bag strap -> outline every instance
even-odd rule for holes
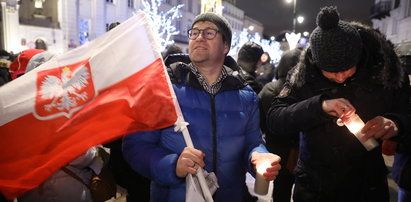
[[[66,167],[63,167],[60,169],[72,177],[79,181],[83,184],[89,189],[90,189],[90,188],[89,184],[85,183],[79,176],[72,171]]]

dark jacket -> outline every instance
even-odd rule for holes
[[[257,77],[257,81],[263,86],[272,81],[276,75],[275,74],[275,70],[276,70],[275,66],[271,63],[271,59],[269,55],[267,55],[268,59],[263,63],[259,65],[256,71]],[[265,53],[267,54],[269,53]]]
[[[241,74],[242,76],[245,80],[248,85],[258,94],[262,89],[262,84],[258,82],[256,78],[257,76],[255,72],[247,72],[243,70],[241,70]]]
[[[221,88],[217,94],[213,95],[206,92],[185,62],[189,62],[188,58],[181,57],[176,60],[170,56],[166,64],[170,64],[168,68],[173,87],[184,117],[185,121],[189,123],[188,129],[195,148],[201,150],[206,154],[205,161],[205,170],[209,172],[215,172],[218,179],[219,187],[213,197],[215,201],[233,201],[240,202],[244,200],[243,193],[246,193],[245,178],[246,171],[253,172],[250,160],[252,152],[256,151],[264,153],[268,152],[265,148],[259,127],[258,97],[255,93],[244,81],[238,72],[238,68],[230,56],[226,58],[226,63],[235,66],[224,66],[228,74],[224,80]],[[181,132],[175,132],[173,126],[159,130],[142,132],[126,135],[123,140],[123,155],[132,168],[152,180],[151,193],[151,201],[172,202],[185,201],[185,179],[177,177],[175,173],[177,159],[186,145]],[[169,61],[184,61],[171,63]]]
[[[266,121],[266,116],[271,105],[276,96],[280,93],[282,87],[285,82],[288,71],[297,64],[301,49],[295,49],[284,52],[277,67],[278,72],[276,81],[267,83],[263,88],[258,95],[260,100],[261,127],[265,135],[267,149],[271,152],[280,156],[282,161],[280,163],[282,168],[279,173],[279,174],[274,182],[274,187],[273,192],[274,202],[290,201],[292,185],[294,184],[294,178],[292,172],[295,166],[298,153],[298,133],[280,136],[274,135],[267,130]]]
[[[396,154],[395,152],[394,158],[394,162],[391,170],[393,179],[397,183],[399,187],[408,191],[411,192],[411,135],[409,134],[406,138],[398,144]],[[408,125],[411,125],[410,121]],[[408,115],[411,116],[411,114]]]
[[[368,152],[356,138],[344,127],[337,126],[335,117],[328,116],[322,109],[322,101],[326,99],[343,98],[348,99],[356,109],[358,114],[365,122],[377,116],[383,116],[395,121],[401,130],[395,139],[400,140],[407,135],[407,112],[410,93],[408,79],[395,54],[392,44],[385,40],[383,36],[370,28],[353,22],[359,32],[364,45],[360,61],[357,66],[357,72],[343,84],[332,82],[325,78],[320,71],[311,61],[310,47],[305,48],[300,61],[293,71],[279,95],[275,100],[268,113],[267,122],[270,130],[276,135],[285,135],[300,131],[300,151],[299,158],[295,172],[296,182],[293,201],[389,201],[388,188],[386,182],[387,169],[381,154],[381,146]]]

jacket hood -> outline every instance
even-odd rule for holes
[[[376,80],[386,88],[400,88],[404,80],[404,76],[405,72],[394,50],[393,44],[380,33],[370,27],[357,22],[350,22],[359,32],[361,36],[363,44],[363,48],[359,63],[357,65],[358,69],[364,68],[368,70],[372,75],[376,77]],[[294,86],[301,87],[306,83],[308,79],[313,78],[318,70],[312,60],[311,48],[309,44],[303,51],[297,65],[293,69],[289,79],[290,84]]]
[[[179,54],[177,55],[171,55],[166,58],[165,62],[170,78],[173,83],[182,83],[184,79],[184,81],[189,85],[197,88],[202,90],[202,86],[198,82],[196,77],[191,71],[189,66],[188,66],[191,62],[187,54]],[[240,73],[240,68],[235,61],[231,56],[225,56],[224,67],[227,71],[227,77],[224,82],[228,82],[228,85],[223,85],[221,90],[237,89],[245,87],[247,84],[245,80]]]

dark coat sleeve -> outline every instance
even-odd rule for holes
[[[274,100],[267,114],[267,126],[269,131],[276,135],[284,135],[296,133],[300,131],[304,131],[311,128],[315,127],[325,122],[331,118],[322,109],[322,102],[324,96],[320,95],[317,95],[306,98],[306,99],[297,97],[298,92],[294,89],[287,83],[284,86],[284,87],[278,96]]]

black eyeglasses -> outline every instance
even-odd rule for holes
[[[192,40],[193,40],[197,39],[200,34],[201,33],[202,33],[202,37],[208,40],[210,40],[216,37],[216,36],[219,31],[219,30],[212,28],[208,28],[202,29],[192,28],[187,31],[189,39]]]

